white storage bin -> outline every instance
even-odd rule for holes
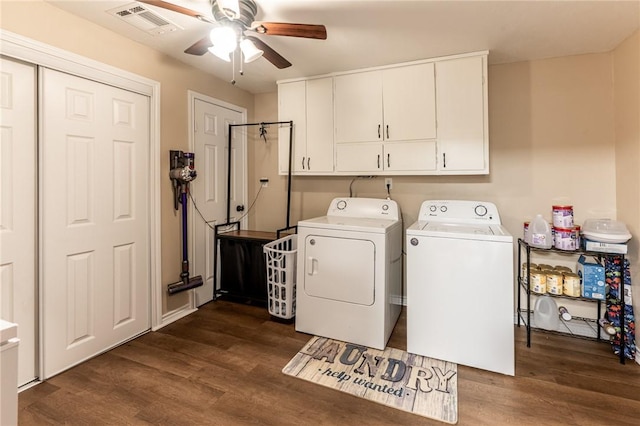
[[[285,319],[290,319],[294,317],[295,313],[296,287],[296,268],[297,246],[297,235],[290,235],[264,245],[264,252],[266,255],[268,306],[269,313],[274,316]]]

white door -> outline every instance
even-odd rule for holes
[[[0,59],[0,221],[0,318],[18,324],[19,354],[18,385],[23,385],[36,379],[36,254],[36,213],[35,209],[36,189],[36,130],[35,66],[29,65],[5,59]]]
[[[283,83],[278,85],[278,114],[279,121],[293,121],[292,148],[293,152],[292,157],[292,173],[306,172],[308,168],[306,163],[307,157],[307,147],[306,85],[305,81],[294,81],[296,82]],[[289,152],[290,134],[291,130],[289,126],[280,126],[278,129],[278,137],[279,173],[286,174],[289,169]]]
[[[307,132],[306,151],[307,159],[306,164],[308,172],[318,173],[319,172],[333,172],[334,168],[334,144],[333,131],[334,127],[333,110],[333,80],[330,76],[326,78],[313,79],[306,81],[306,96]]]
[[[375,302],[375,246],[373,242],[365,239],[345,238],[310,234],[306,236],[304,243],[304,265],[297,266],[304,268],[304,290],[307,295],[342,302],[370,306]]]
[[[437,110],[438,136],[441,170],[446,171],[480,171],[487,170],[487,145],[485,141],[485,98],[486,88],[484,82],[484,68],[483,57],[479,56],[443,61],[436,63],[438,106]]]
[[[346,143],[336,144],[336,171],[341,172],[379,172],[383,170],[383,142],[359,143]]]
[[[201,275],[204,282],[203,286],[196,288],[196,305],[199,306],[213,299],[214,282],[213,277],[213,247],[214,225],[227,222],[227,184],[228,154],[228,138],[229,124],[242,124],[243,114],[237,110],[200,99],[194,99],[194,141],[195,165],[198,176],[191,186],[192,197],[198,210],[194,214],[193,203],[188,203],[192,213],[189,217],[192,224],[193,245],[190,243],[191,275]],[[232,131],[231,152],[231,173],[230,221],[238,220],[246,211],[246,157],[245,150],[247,127],[233,127]],[[237,211],[238,206],[243,206],[245,211]]]
[[[41,241],[43,301],[43,371],[46,378],[150,329],[149,213],[148,205],[149,169],[149,99],[145,96],[59,72],[45,69],[41,73],[40,99],[42,115],[41,164]]]
[[[337,76],[334,80],[335,100],[335,111],[336,143],[355,142],[371,142],[383,140],[383,109],[382,86],[382,71],[370,71]]]
[[[433,62],[415,65],[387,69],[383,71],[384,137],[385,141],[400,141],[434,139],[436,138],[435,83]]]

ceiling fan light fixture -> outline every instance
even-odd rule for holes
[[[221,12],[227,17],[232,20],[240,18],[240,9],[239,0],[217,0],[217,3]]]
[[[252,41],[248,39],[243,39],[240,44],[240,48],[241,48],[245,63],[249,63],[254,61],[261,57],[264,52],[256,47]]]
[[[217,57],[225,61],[226,62],[231,62],[230,54],[231,52],[215,47],[217,46],[213,46],[208,48],[208,51]]]
[[[225,52],[229,53],[234,51],[237,46],[237,38],[236,33],[231,27],[227,26],[221,26],[215,28],[211,30],[210,35],[210,40],[213,45],[217,51],[221,52]]]

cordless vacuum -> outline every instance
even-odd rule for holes
[[[180,151],[170,150],[170,165],[171,169],[169,175],[172,181],[174,196],[174,209],[178,210],[180,204],[182,209],[182,270],[180,275],[181,280],[177,282],[169,284],[167,290],[169,294],[173,294],[195,288],[203,285],[203,280],[201,276],[190,277],[189,268],[187,231],[188,233],[187,220],[187,195],[189,191],[189,183],[195,179],[197,175],[194,165],[194,154]]]

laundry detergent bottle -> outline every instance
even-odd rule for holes
[[[547,249],[551,248],[553,244],[551,228],[548,222],[543,218],[541,214],[539,214],[529,223],[529,231],[530,245],[536,247],[540,248]]]

